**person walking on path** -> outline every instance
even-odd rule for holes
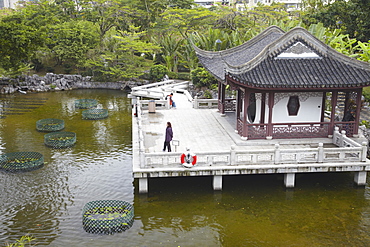
[[[169,153],[170,151],[171,153],[171,149],[170,142],[172,141],[173,135],[172,127],[170,122],[167,122],[167,124],[165,138],[163,151],[166,151],[166,146]]]
[[[172,93],[165,98],[167,99],[168,97],[169,100],[170,108],[176,108],[176,105],[174,101],[173,100],[173,93]]]

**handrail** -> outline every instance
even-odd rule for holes
[[[268,164],[272,165],[291,164],[302,164],[304,165],[318,163],[332,163],[355,162],[365,162],[367,149],[366,144],[356,147],[347,147],[325,148],[321,142],[317,148],[308,148],[286,149],[282,149],[279,144],[275,144],[275,147],[270,149],[250,150],[237,150],[233,145],[230,151],[210,152],[197,152],[197,167],[218,166],[229,166],[254,165],[264,165]],[[176,167],[181,165],[180,160],[181,153],[145,153],[145,164],[143,168],[156,167],[156,168],[165,167]]]

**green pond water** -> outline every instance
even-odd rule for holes
[[[225,176],[223,182],[223,192],[212,191],[212,177],[149,179],[149,195],[139,195],[137,191],[138,184],[132,177],[131,103],[125,92],[116,90],[76,90],[59,92],[5,95],[0,96],[2,118],[0,122],[0,154],[25,151],[39,152],[43,154],[46,164],[42,168],[30,172],[16,173],[0,172],[0,246],[15,241],[27,232],[37,239],[32,243],[38,246],[179,246],[183,247],[190,246],[370,246],[370,190],[368,186],[359,187],[353,186],[353,173],[301,174],[296,175],[296,187],[290,191],[283,188],[283,175],[261,175]],[[123,200],[133,204],[135,211],[135,221],[130,229],[113,235],[99,235],[85,232],[82,223],[82,210],[85,204],[95,200]],[[47,118],[56,118],[65,120],[65,131],[76,132],[77,142],[73,147],[65,149],[52,149],[44,145],[44,133],[36,131],[36,121]],[[109,109],[109,117],[101,120],[82,120],[81,111],[73,106],[76,99],[97,99],[99,108]]]

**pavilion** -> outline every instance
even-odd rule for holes
[[[221,51],[207,51],[194,47],[201,64],[213,75],[218,79],[218,109],[222,115],[227,111],[236,111],[236,129],[243,140],[252,139],[311,138],[318,138],[331,136],[336,125],[341,130],[345,130],[348,136],[357,136],[362,100],[362,88],[370,85],[370,64],[341,54],[318,39],[303,28],[297,27],[285,32],[276,26],[272,26],[242,45]],[[232,105],[230,99],[226,99],[226,89],[227,85],[232,90],[236,91],[236,98]]]

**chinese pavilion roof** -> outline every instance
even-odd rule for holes
[[[224,81],[232,81],[252,88],[267,89],[304,89],[347,88],[358,88],[370,85],[370,64],[341,54],[319,40],[303,28],[297,27],[285,33],[277,27],[273,26],[263,32],[244,44],[233,48],[217,52],[210,52],[195,48],[198,58],[205,68],[219,80]]]

